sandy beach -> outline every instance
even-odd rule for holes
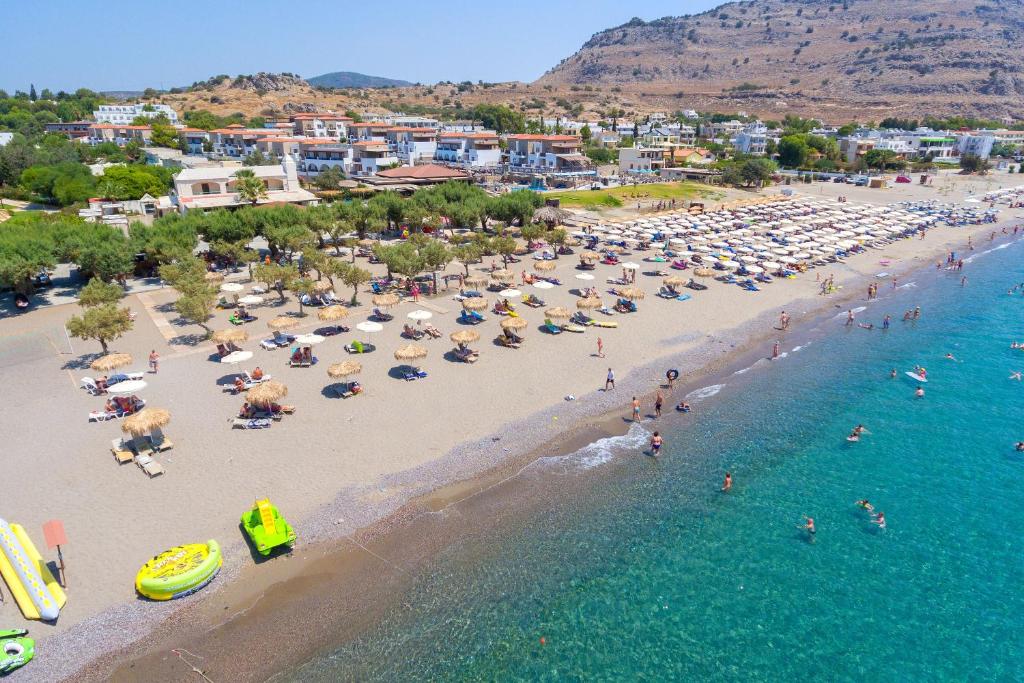
[[[327,366],[348,357],[342,347],[355,333],[330,338],[314,350],[320,362],[312,368],[287,368],[287,351],[258,349],[270,317],[297,309],[293,301],[256,307],[245,347],[257,353],[251,363],[231,367],[211,361],[212,343],[192,343],[200,328],[179,324],[171,308],[174,292],[160,289],[131,295],[126,302],[138,315],[134,330],[113,345],[137,359],[128,369],[142,371],[150,348],[162,354],[159,374],[146,374],[148,405],[167,408],[173,417],[164,431],[176,445],[160,459],[168,473],[151,480],[133,465],[117,466],[110,454],[110,440],[121,435],[118,422],[89,423],[85,417],[103,402],[78,388],[95,346],[67,339],[62,326],[77,306],[55,305],[0,322],[0,359],[11,399],[0,424],[9,441],[2,462],[20,481],[4,494],[3,515],[34,534],[47,519],[63,519],[71,543],[65,548],[69,602],[56,626],[25,622],[11,599],[0,605],[0,618],[12,627],[25,625],[40,640],[37,659],[12,680],[104,680],[193,680],[195,675],[169,652],[170,646],[215,636],[205,664],[214,680],[262,680],[287,661],[251,645],[245,671],[218,668],[217,657],[275,623],[282,632],[301,630],[305,616],[332,613],[353,623],[373,617],[372,590],[404,578],[438,549],[438,538],[407,522],[496,485],[538,454],[569,450],[602,434],[624,432],[632,395],[649,397],[669,367],[679,368],[687,385],[748,355],[769,354],[773,340],[787,338],[773,328],[782,309],[793,317],[792,335],[813,320],[865,297],[865,286],[881,269],[899,275],[933,263],[951,249],[962,251],[970,234],[979,247],[994,229],[1015,223],[1015,210],[1003,208],[999,224],[934,228],[922,240],[908,239],[767,286],[755,294],[715,282],[685,303],[653,297],[662,279],[642,274],[657,264],[643,264],[637,283],[648,293],[637,314],[617,316],[620,328],[551,337],[538,332],[544,309],[517,308],[530,323],[523,348],[511,351],[494,343],[499,317],[489,312],[480,326],[480,361],[472,365],[446,359],[460,306],[450,295],[399,304],[384,331],[369,338],[379,350],[361,357],[364,394],[345,401],[326,397]],[[171,605],[137,600],[132,585],[139,566],[162,548],[215,537],[225,548],[224,572],[205,592]],[[232,430],[229,422],[243,401],[223,391],[230,376],[256,365],[285,383],[296,412],[268,430]],[[299,543],[293,555],[256,562],[238,529],[238,517],[256,498],[269,496],[299,531]],[[390,375],[404,317],[416,307],[428,309],[445,337],[421,342],[430,352],[420,364],[429,377],[410,383]],[[842,194],[854,202],[884,205],[911,198],[962,199],[969,190],[985,191],[984,181],[954,179],[935,188],[906,187],[885,191],[817,183],[806,190],[810,198]],[[575,308],[575,256],[563,256],[553,272],[565,285],[539,293],[549,304]],[[820,297],[815,273],[834,274],[839,293]],[[619,267],[598,265],[594,285],[620,273]],[[608,367],[615,369],[617,389],[601,392]],[[311,310],[297,333],[323,326]],[[305,657],[324,644],[307,631]],[[351,326],[367,317],[366,304],[344,321]],[[75,677],[79,667],[102,653],[110,653]],[[401,547],[403,561],[393,566],[389,550]],[[225,328],[227,313],[219,311],[213,329]],[[603,338],[605,358],[596,357],[596,337]],[[1014,178],[996,176],[990,182],[1012,185]],[[533,268],[525,258],[515,271]],[[353,580],[339,588],[339,575]],[[134,665],[126,662],[155,651]]]

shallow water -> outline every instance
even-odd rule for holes
[[[282,676],[289,680],[884,680],[1019,680],[1024,659],[1024,564],[1019,536],[1024,520],[1024,455],[1013,451],[1012,443],[1024,438],[1019,409],[1024,383],[1007,379],[1011,370],[1024,370],[1024,352],[1007,348],[1012,340],[1024,341],[1024,296],[1005,293],[1014,282],[1024,282],[1023,244],[972,256],[968,287],[960,288],[960,275],[924,271],[915,276],[916,287],[890,291],[856,317],[879,325],[885,312],[894,316],[891,331],[844,328],[841,319],[825,321],[813,343],[786,344],[787,358],[762,363],[689,395],[694,413],[666,415],[657,425],[667,440],[660,460],[642,454],[652,422],[563,457],[541,459],[520,477],[542,502],[526,511],[505,510],[490,530],[466,538],[437,559],[382,622],[363,636]],[[853,503],[864,497],[886,513],[889,528],[880,531]],[[914,398],[916,383],[902,373],[917,364],[929,369],[925,398]],[[797,526],[803,514],[814,516],[819,530],[812,543]],[[915,323],[900,323],[903,311],[920,304],[924,317]],[[718,491],[725,470],[733,472],[735,489],[726,495]],[[870,431],[858,444],[844,438],[860,422]]]

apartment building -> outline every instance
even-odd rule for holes
[[[336,140],[348,140],[347,126],[352,123],[352,119],[346,116],[326,113],[301,113],[291,116],[291,126],[295,135],[313,138],[326,138]]]
[[[387,137],[387,132],[391,127],[389,124],[380,122],[360,122],[347,125],[348,138],[350,142],[369,141],[386,141]]]
[[[591,166],[589,159],[581,153],[581,140],[577,136],[565,135],[542,135],[519,134],[507,136],[508,148],[508,162],[514,170],[545,173],[576,173],[589,170]]]
[[[152,131],[150,126],[128,125],[119,125],[103,123],[99,123],[89,126],[88,135],[85,140],[88,144],[93,145],[109,142],[113,142],[119,146],[123,146],[133,141],[144,146],[150,143]]]
[[[87,138],[89,134],[89,129],[93,124],[93,122],[85,121],[78,121],[74,122],[58,122],[45,124],[45,132],[63,135],[72,140],[84,138]]]
[[[386,141],[365,140],[354,142],[351,146],[352,150],[351,175],[356,176],[371,176],[381,170],[401,165],[399,159]]]
[[[498,134],[488,132],[480,132],[456,133],[440,133],[434,157],[438,161],[469,167],[487,167],[496,166],[500,163],[501,155]]]
[[[96,122],[120,125],[130,124],[138,117],[154,118],[161,115],[165,116],[172,125],[178,123],[178,115],[170,106],[162,104],[135,103],[131,104],[101,105],[92,113]]]
[[[178,128],[179,137],[183,142],[188,154],[202,154],[206,152],[208,147],[211,143],[211,136],[209,131],[202,129],[187,127]]]
[[[297,165],[298,174],[305,178],[314,178],[322,172],[331,168],[338,168],[347,176],[351,174],[354,161],[354,146],[346,142],[322,139],[306,139],[298,142]]]
[[[437,129],[426,127],[415,127],[395,126],[386,131],[385,138],[391,149],[403,164],[414,165],[421,161],[433,159],[437,148]]]
[[[406,128],[428,128],[436,131],[441,127],[437,119],[415,116],[394,115],[387,118],[387,122],[392,126]]]
[[[239,124],[232,124],[225,128],[210,130],[210,139],[213,155],[237,158],[243,158],[254,152],[258,147],[258,140],[266,137],[274,131],[267,129],[248,129]]]
[[[768,136],[768,129],[762,122],[758,121],[747,125],[737,134],[733,140],[733,145],[736,150],[744,154],[757,155],[765,155]]]

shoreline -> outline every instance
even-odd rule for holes
[[[683,352],[689,359],[684,365],[669,352],[620,376],[619,407],[576,416],[529,450],[511,449],[469,477],[433,485],[430,471],[444,471],[443,462],[496,438],[503,441],[526,423],[544,421],[545,430],[551,429],[546,416],[558,410],[560,403],[551,405],[489,437],[461,443],[445,455],[418,468],[390,476],[388,484],[409,486],[402,479],[423,480],[420,489],[379,501],[377,509],[391,509],[349,535],[337,532],[338,521],[330,518],[347,492],[342,491],[307,520],[317,540],[296,550],[292,557],[272,560],[255,571],[251,565],[222,576],[219,586],[202,599],[182,605],[160,621],[141,656],[135,645],[123,646],[92,662],[75,677],[79,680],[105,680],[116,660],[130,655],[131,661],[114,671],[115,680],[137,680],[137,676],[174,680],[191,676],[193,672],[167,653],[171,643],[210,643],[214,637],[236,638],[236,644],[247,638],[240,632],[257,625],[261,619],[282,620],[280,611],[309,612],[301,592],[311,593],[314,586],[354,585],[364,587],[334,607],[352,619],[337,630],[323,629],[324,640],[336,644],[344,633],[356,634],[386,607],[382,604],[357,606],[363,593],[387,594],[386,587],[397,585],[415,573],[416,567],[458,540],[419,539],[447,511],[500,492],[536,459],[568,454],[601,438],[620,435],[629,429],[622,418],[628,411],[628,393],[659,365],[658,378],[663,377],[664,367],[679,366],[686,380],[675,391],[698,389],[712,378],[728,376],[749,361],[763,358],[764,341],[779,336],[771,323],[777,315],[775,311],[758,315]],[[796,297],[786,305],[811,308],[810,314],[802,314],[786,335],[787,339],[813,334],[820,323],[834,317],[834,310],[863,297],[861,290],[848,286],[846,291],[828,298]],[[902,268],[890,268],[901,276],[931,268],[928,254],[942,253],[946,246],[933,245],[933,249],[901,261]],[[939,229],[953,231],[947,237],[965,242],[968,235],[1000,229],[1002,224]],[[404,570],[390,567],[388,576],[381,575],[382,559],[402,549]],[[308,646],[292,665],[308,659],[319,650]],[[647,391],[636,393],[647,398],[654,393],[649,382]],[[206,666],[218,660],[207,653]],[[333,577],[327,584],[318,583],[323,576]],[[263,680],[265,669],[251,680]],[[273,669],[280,669],[281,659],[275,659]],[[203,627],[198,636],[194,634],[197,623]]]

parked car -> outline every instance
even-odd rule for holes
[[[910,177],[904,175],[900,175],[896,177],[895,182],[898,183],[911,183],[912,181]]]
[[[868,176],[858,176],[854,182],[855,186],[866,186],[869,184],[869,180]]]

